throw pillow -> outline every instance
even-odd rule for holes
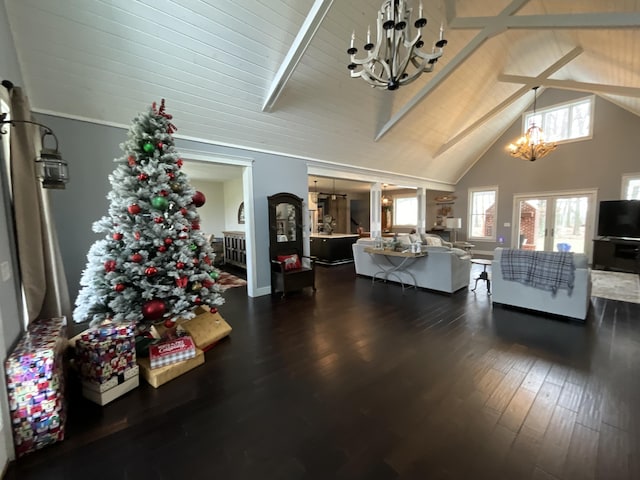
[[[442,246],[442,240],[439,236],[426,235],[424,239],[423,240],[427,245],[436,246]]]
[[[299,256],[296,254],[289,255],[281,255],[277,256],[277,261],[284,263],[284,270],[293,270],[301,268],[301,264]]]
[[[402,235],[398,237],[398,241],[400,245],[405,246],[409,246],[411,245],[411,241],[408,235]]]

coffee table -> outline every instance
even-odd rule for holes
[[[483,270],[480,274],[475,280],[475,284],[473,289],[470,291],[476,292],[477,284],[479,280],[483,280],[486,282],[487,290],[488,295],[491,295],[491,282],[487,270],[487,266],[490,266],[492,264],[492,260],[476,258],[472,258],[471,262],[475,264],[481,265],[483,266]]]

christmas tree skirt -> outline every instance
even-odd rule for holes
[[[204,363],[204,353],[201,349],[196,349],[196,357],[187,360],[162,367],[151,369],[149,358],[138,358],[138,362],[141,374],[149,384],[156,388],[172,380]]]
[[[180,318],[177,322],[192,338],[197,348],[207,351],[213,347],[216,342],[229,335],[232,329],[230,325],[224,320],[218,312],[214,313],[210,312],[207,307],[198,307],[195,311],[196,317],[188,320]],[[164,336],[166,329],[161,325],[157,325],[156,329],[160,337]]]

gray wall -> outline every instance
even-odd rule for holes
[[[39,119],[53,129],[58,137],[62,155],[69,162],[70,180],[66,190],[52,192],[52,200],[55,222],[72,302],[78,294],[80,276],[86,265],[86,255],[90,247],[99,237],[91,230],[92,223],[107,213],[108,203],[106,196],[111,187],[107,176],[116,168],[112,160],[122,155],[118,145],[126,139],[126,129],[112,127],[47,115],[40,115]],[[270,283],[268,251],[268,233],[267,196],[280,192],[290,192],[307,199],[307,167],[305,162],[291,158],[177,139],[175,147],[215,154],[253,158],[253,186],[256,238],[257,288],[267,288]]]
[[[521,119],[517,120],[492,146],[456,185],[456,197],[455,206],[456,216],[463,217],[463,228],[458,234],[459,241],[467,238],[468,188],[496,185],[499,187],[497,235],[505,238],[505,245],[511,246],[511,227],[503,227],[505,222],[512,222],[513,198],[515,194],[534,192],[554,192],[573,189],[598,188],[598,201],[620,198],[622,173],[639,172],[638,152],[640,148],[640,118],[599,97],[595,98],[593,139],[561,144],[545,158],[530,162],[510,157],[505,147],[521,136]],[[588,96],[584,93],[549,89],[539,96],[537,103],[538,109]],[[491,251],[499,244],[491,242],[475,242],[479,251]]]

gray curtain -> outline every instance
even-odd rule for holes
[[[40,149],[38,144],[40,128],[33,125],[22,123],[15,123],[11,128],[10,158],[16,238],[21,279],[28,313],[28,322],[41,317],[69,315],[70,305],[64,272],[60,259],[57,240],[48,209],[47,194],[43,192],[36,174],[35,158]],[[16,120],[31,120],[31,113],[28,100],[19,87],[13,87],[11,91],[11,119]]]

